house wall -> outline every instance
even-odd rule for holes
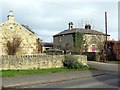
[[[99,52],[100,46],[100,45],[104,45],[103,41],[104,43],[105,40],[105,36],[103,35],[101,35],[89,34],[85,34],[84,37],[85,43],[87,47],[85,48],[87,48],[87,52]],[[92,47],[95,46],[95,51],[92,51]],[[110,40],[110,36],[107,36],[107,39]]]
[[[61,36],[55,36],[57,37],[53,37],[53,41],[55,48],[57,48],[61,46],[61,40],[60,42]]]
[[[58,36],[54,37],[53,41],[54,40],[53,42],[55,46],[57,46],[61,49],[67,50],[74,51],[74,47],[75,49],[74,45],[73,36],[72,34],[70,34],[66,35]]]
[[[6,45],[8,41],[13,41],[13,38],[18,38],[18,36],[21,40],[21,43],[19,49],[16,54],[18,55],[27,54],[34,54],[38,53],[38,44],[36,39],[37,39],[36,35],[35,35],[29,31],[25,28],[23,27],[18,23],[14,21],[8,21],[4,23],[2,23],[2,26],[0,30],[0,49],[1,47],[0,55],[7,55],[6,49],[7,49]]]
[[[70,50],[73,51],[74,47],[73,37],[72,34],[70,34],[62,36],[61,40],[61,44],[62,48],[66,50]]]
[[[99,52],[99,47],[100,49],[99,45],[103,43],[105,39],[105,36],[104,35],[100,35],[88,34],[84,34],[83,37],[84,42],[83,45],[82,49],[83,47],[83,52]],[[75,48],[73,39],[73,35],[71,34],[67,34],[69,35],[58,36],[54,37],[54,44],[55,44],[62,48],[63,49],[67,50],[67,48],[71,51],[75,51]],[[110,37],[108,35],[108,41]],[[61,42],[60,40],[61,37]]]
[[[99,44],[101,43],[99,42],[104,42],[102,40],[103,34],[102,36],[98,35],[89,34],[85,34],[84,37],[85,42],[86,46],[86,48],[87,50],[85,51],[90,52],[99,52],[98,45]],[[93,49],[94,49],[94,50],[93,51]]]

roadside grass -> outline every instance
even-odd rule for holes
[[[81,70],[95,70],[97,69],[93,68],[84,67],[80,69],[73,69],[61,68],[57,68],[43,69],[39,69],[25,70],[4,70],[0,71],[0,73],[2,76],[3,77],[7,77],[16,76],[27,75],[40,74],[47,73],[51,73],[64,72],[76,71]]]

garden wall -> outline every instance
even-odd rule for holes
[[[64,59],[64,55],[25,55],[21,56],[11,55],[3,55],[1,56],[0,57],[0,63],[1,61],[0,65],[0,67],[1,65],[0,70],[19,70],[34,69],[38,69],[53,68],[59,68],[63,67],[63,63],[62,63]],[[84,64],[85,65],[87,65],[87,57],[82,55],[83,56],[77,55],[75,55],[73,56],[78,57],[78,61]]]

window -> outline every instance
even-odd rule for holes
[[[91,44],[95,44],[96,42],[96,38],[97,37],[93,36],[91,38]]]
[[[8,26],[11,28],[9,29],[13,29],[13,25]]]

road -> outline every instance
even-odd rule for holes
[[[76,79],[64,81],[56,82],[52,83],[38,84],[28,86],[22,87],[24,88],[118,88],[118,73],[116,72],[111,72],[110,74],[97,76],[93,77],[86,78]]]
[[[115,64],[105,63],[100,62],[88,61],[88,65],[91,67],[102,70],[116,71],[120,71],[119,66],[119,64]]]

